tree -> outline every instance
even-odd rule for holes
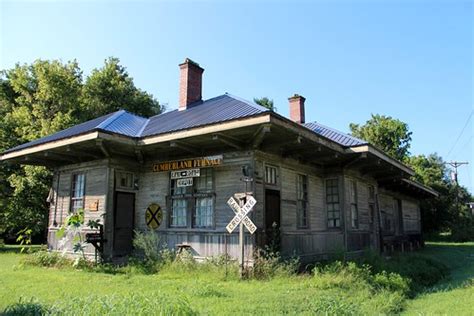
[[[363,139],[382,150],[391,157],[403,161],[407,156],[408,158],[412,132],[410,132],[407,124],[397,119],[391,118],[393,117],[375,114],[377,115],[372,114],[370,119],[363,125],[351,123],[350,128],[353,136]]]
[[[163,109],[158,102],[153,96],[137,88],[134,84],[133,80],[126,71],[125,67],[119,65],[119,59],[110,57],[106,60],[104,66],[98,69],[94,69],[91,74],[86,80],[83,91],[82,102],[84,120],[90,119],[122,109],[124,109],[136,114],[147,117],[161,113]]]
[[[445,163],[442,158],[436,154],[426,155],[420,155],[409,157],[406,161],[415,172],[414,180],[432,188],[438,192],[439,196],[436,198],[421,201],[421,208],[423,231],[428,232],[450,231],[454,239],[458,241],[466,241],[471,234],[470,238],[474,238],[474,224],[469,215],[469,210],[466,203],[471,201],[472,198],[467,189],[463,187],[451,182],[448,176],[448,170]]]
[[[268,109],[276,112],[276,107],[274,107],[274,103],[273,100],[266,97],[261,97],[263,98],[255,98],[253,99],[255,103]]]
[[[67,62],[37,60],[31,64],[19,65],[0,73],[0,153],[15,146],[56,132],[89,119],[109,113],[122,108],[143,116],[148,116],[160,113],[163,109],[153,96],[135,87],[133,80],[116,58],[108,58],[102,68],[94,69],[84,84],[82,71],[75,60]],[[11,236],[24,227],[31,228],[36,235],[42,235],[47,227],[48,208],[45,202],[52,179],[52,172],[44,167],[20,166],[0,164],[0,233],[4,231]]]

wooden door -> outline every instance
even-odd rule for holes
[[[275,190],[266,190],[265,193],[265,242],[266,246],[270,246],[273,250],[278,251],[280,250],[280,229],[281,223],[280,196],[280,192]]]
[[[114,216],[114,256],[124,256],[130,254],[133,248],[132,239],[133,241],[134,217],[135,193],[116,192]]]

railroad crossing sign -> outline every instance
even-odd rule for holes
[[[163,213],[161,208],[159,204],[153,203],[152,202],[146,210],[145,217],[147,226],[152,229],[155,229],[159,227],[162,221],[163,217]]]
[[[240,207],[233,197],[230,197],[227,203],[234,212],[235,214],[234,218],[230,221],[226,228],[229,233],[232,233],[238,225],[242,222],[251,234],[255,232],[257,228],[255,224],[250,220],[247,215],[253,208],[257,202],[252,196],[247,196],[247,201],[243,207]]]

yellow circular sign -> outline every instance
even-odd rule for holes
[[[163,217],[163,213],[161,208],[159,204],[153,203],[152,202],[146,210],[145,217],[147,226],[152,229],[155,229],[159,227],[162,221]]]

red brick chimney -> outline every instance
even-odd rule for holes
[[[304,97],[297,94],[295,94],[295,95],[289,98],[288,97],[290,109],[290,118],[291,120],[300,124],[304,124],[305,122],[305,106],[304,108],[305,99]]]
[[[198,63],[195,62],[188,58],[186,58],[184,62],[179,65],[180,69],[180,80],[179,103],[179,110],[185,110],[191,104],[197,101],[202,101],[202,74],[204,69],[200,67]]]

